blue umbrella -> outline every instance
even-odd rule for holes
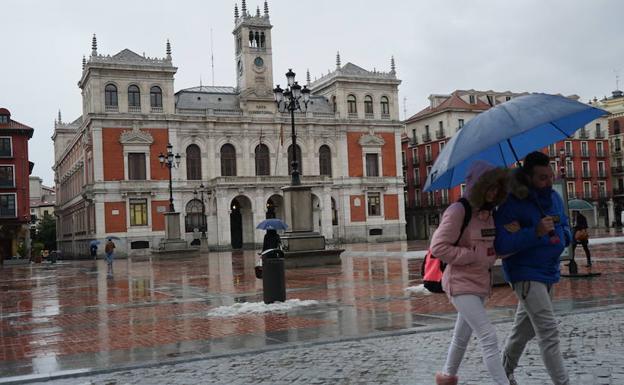
[[[269,218],[271,219],[266,219],[261,222],[257,225],[256,229],[269,230],[269,229],[280,230],[284,230],[288,228],[288,225],[280,219],[278,218]]]
[[[90,242],[90,246],[96,245],[96,246],[100,244],[101,242],[98,240],[93,240]]]
[[[464,181],[468,167],[476,160],[485,160],[497,166],[505,167],[523,158],[529,153],[571,136],[577,130],[592,120],[609,113],[603,110],[562,96],[543,94],[531,94],[518,97],[494,107],[470,120],[461,130],[450,139],[436,160],[427,178],[424,191],[429,191],[454,187]]]

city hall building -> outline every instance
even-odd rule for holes
[[[83,60],[83,70],[78,84],[82,92],[83,114],[71,123],[56,121],[53,138],[55,151],[54,171],[57,196],[58,246],[67,255],[87,255],[90,241],[112,235],[120,238],[117,250],[120,254],[139,254],[157,248],[165,233],[164,213],[169,210],[169,168],[162,165],[159,158],[171,143],[173,155],[180,153],[179,166],[171,168],[171,187],[174,209],[181,213],[180,230],[189,242],[201,231],[205,231],[210,249],[223,249],[253,247],[262,243],[264,231],[254,229],[258,223],[268,217],[284,218],[282,187],[290,183],[290,164],[292,153],[290,113],[279,111],[273,98],[273,88],[283,80],[281,75],[273,79],[271,26],[267,4],[252,15],[243,2],[240,12],[235,8],[233,37],[236,71],[236,86],[201,86],[175,91],[174,78],[176,71],[168,41],[164,58],[145,57],[127,49],[112,55],[99,54],[94,35],[91,55]],[[324,235],[328,242],[352,242],[406,239],[401,162],[401,127],[398,108],[398,81],[392,59],[389,72],[369,71],[350,63],[342,65],[338,54],[335,70],[311,82],[309,72],[302,82],[312,91],[307,111],[295,113],[297,139],[296,143],[302,183],[311,186],[314,230]]]

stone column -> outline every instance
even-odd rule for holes
[[[313,229],[313,219],[311,201],[311,190],[309,186],[289,186],[283,188],[284,194],[285,221],[289,226],[289,232],[311,232]]]
[[[614,207],[614,203],[612,199],[609,199],[607,202],[607,208],[608,216],[609,220],[608,227],[612,227],[612,223],[616,222]]]

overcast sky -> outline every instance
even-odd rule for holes
[[[291,66],[302,82],[308,67],[313,78],[335,68],[335,51],[340,51],[343,63],[352,62],[366,69],[389,70],[390,57],[394,55],[400,80],[401,118],[405,104],[408,116],[426,107],[428,94],[449,93],[457,89],[529,91],[580,95],[583,101],[609,94],[616,86],[616,72],[624,73],[624,53],[621,30],[624,2],[616,0],[434,0],[413,1],[397,0],[321,0],[301,1],[271,0],[269,4],[273,36],[274,82],[284,83],[284,74]],[[210,51],[212,29],[214,60],[214,85],[234,86],[233,0],[164,1],[3,0],[1,5],[0,106],[10,110],[14,119],[35,128],[35,134],[30,143],[30,159],[35,162],[34,175],[41,176],[47,185],[53,185],[53,148],[51,138],[54,120],[60,108],[64,121],[72,121],[81,114],[81,98],[77,82],[81,75],[81,56],[90,54],[91,35],[97,33],[99,54],[114,54],[125,48],[152,57],[164,57],[166,38],[171,40],[174,65],[178,67],[175,83],[176,90],[199,85],[200,76],[205,86],[212,83]],[[258,5],[263,8],[263,1],[249,0],[247,4],[253,13]]]

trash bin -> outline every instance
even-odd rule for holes
[[[278,301],[285,302],[286,298],[285,281],[285,273],[284,254],[282,250],[278,249],[270,249],[264,251],[262,254],[262,270],[263,292],[263,297],[264,303],[269,304]]]

